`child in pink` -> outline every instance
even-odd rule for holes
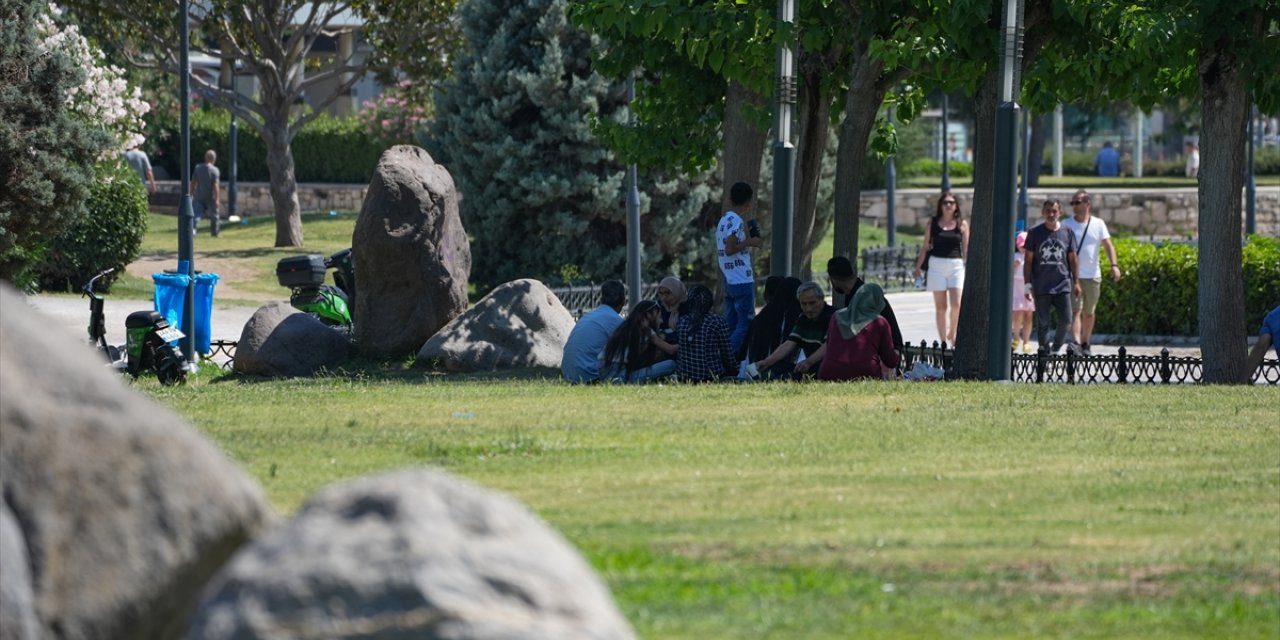
[[[1013,336],[1012,347],[1016,350],[1020,348],[1023,353],[1031,353],[1029,342],[1031,332],[1034,303],[1026,298],[1024,291],[1024,282],[1023,268],[1025,259],[1024,247],[1028,232],[1022,231],[1016,235],[1013,263],[1014,276],[1013,281],[1013,302],[1012,309],[1013,313],[1012,322]]]

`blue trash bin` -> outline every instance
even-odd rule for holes
[[[187,285],[191,280],[185,273],[153,273],[155,309],[165,316],[168,322],[179,329],[183,328],[183,310]],[[211,350],[211,322],[214,287],[220,277],[214,272],[194,275],[194,347],[197,352],[208,354]]]

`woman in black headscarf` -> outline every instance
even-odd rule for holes
[[[786,340],[801,313],[801,307],[796,295],[802,283],[798,278],[771,276],[765,286],[765,304],[749,325],[747,336],[736,354],[738,361],[758,362],[765,359]],[[789,359],[784,359],[760,374],[766,378],[789,378],[795,363]]]
[[[723,317],[711,312],[714,299],[711,291],[703,285],[694,285],[689,288],[686,301],[681,307],[677,329],[678,347],[676,375],[678,379],[686,381],[712,381],[722,377],[737,375],[737,366],[730,349],[728,327]]]

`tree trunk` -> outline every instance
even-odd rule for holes
[[[823,240],[830,217],[830,211],[824,215],[817,212],[818,187],[829,133],[832,98],[821,93],[822,70],[805,70],[799,79],[799,105],[796,180],[791,272],[804,281],[810,278],[812,253],[817,244]]]
[[[970,236],[967,253],[965,280],[956,335],[955,354],[952,371],[947,371],[947,376],[968,379],[986,379],[987,335],[991,318],[989,284],[991,269],[992,232],[995,176],[995,118],[999,100],[999,70],[993,66],[986,75],[974,101],[975,121],[973,197],[969,214]]]
[[[884,65],[864,51],[855,62],[844,111],[844,118],[839,135],[834,200],[834,237],[833,256],[843,256],[849,258],[856,270],[859,247],[859,234],[861,183],[869,137],[886,90],[879,81]]]
[[[275,247],[300,247],[303,243],[303,233],[300,215],[300,206],[297,194],[297,182],[291,148],[291,139],[287,132],[287,124],[267,123],[263,130],[267,154],[267,164],[270,180],[269,190],[273,202],[276,225]]]
[[[993,242],[1004,252],[1012,243],[1013,238],[992,239],[995,174],[995,117],[999,102],[1000,62],[994,56],[975,99],[976,142],[974,156],[974,191],[970,221],[970,237],[967,254],[966,269],[952,370],[947,372],[948,377],[987,379],[987,338],[992,314],[1006,310],[990,310],[991,262]],[[1021,75],[1025,73],[1048,38],[1053,25],[1050,0],[1036,0],[1027,2],[1024,13],[1024,46],[1021,61]],[[1003,3],[993,3],[993,17],[990,23],[994,30],[1003,20]],[[1035,224],[1029,211],[1028,226]]]
[[[763,108],[764,98],[736,81],[730,81],[727,88],[723,132],[723,154],[720,162],[723,181],[722,210],[729,209],[729,188],[735,183],[741,181],[749,184],[759,192],[761,168],[768,129],[760,126],[746,114],[750,110]]]
[[[1201,54],[1199,70],[1203,103],[1201,147],[1202,159],[1199,182],[1199,218],[1198,317],[1204,382],[1238,384],[1249,382],[1244,357],[1247,334],[1245,326],[1241,236],[1242,230],[1241,197],[1245,167],[1246,126],[1249,107],[1248,95],[1237,58],[1231,53],[1210,47]]]

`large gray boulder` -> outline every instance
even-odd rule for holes
[[[175,414],[132,391],[90,351],[51,326],[9,286],[0,284],[0,379],[0,488],[26,545],[25,558],[12,558],[6,543],[3,562],[5,578],[24,561],[29,570],[40,637],[78,639],[173,638],[183,630],[206,582],[243,543],[276,521],[257,484]]]
[[[0,638],[7,640],[35,640],[39,637],[27,548],[21,530],[7,505],[0,501]]]
[[[536,366],[558,368],[561,364],[564,345],[575,324],[571,314],[549,288],[537,280],[522,279],[500,285],[468,311],[454,319],[426,342],[418,352],[417,363],[436,364],[450,371],[469,372]]]
[[[198,640],[296,638],[533,639],[619,639],[635,637],[605,586],[583,558],[560,535],[511,498],[468,484],[439,471],[409,470],[328,487],[308,500],[291,522],[257,540],[234,557],[209,588],[187,635]]]
[[[467,308],[467,285],[471,264],[470,244],[459,215],[459,196],[450,173],[441,165],[436,164],[424,149],[400,144],[384,152],[376,168],[354,230],[352,242],[358,292],[354,307],[356,345],[362,353],[376,357],[402,357],[413,353],[424,341]]]
[[[272,302],[258,309],[244,326],[236,350],[233,367],[236,372],[256,375],[290,377],[295,376],[308,376],[323,368],[334,369],[350,357],[351,347],[349,340],[337,330],[324,324],[312,315],[301,312],[282,302]]]

